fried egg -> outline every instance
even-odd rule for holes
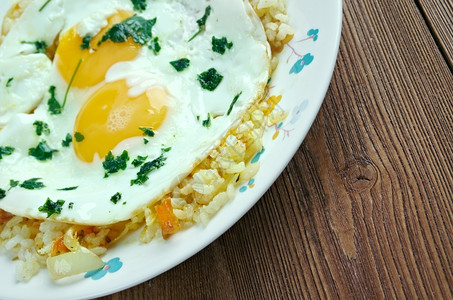
[[[11,27],[0,47],[0,146],[0,208],[16,215],[41,219],[49,218],[60,221],[88,225],[106,225],[129,219],[150,203],[157,201],[176,185],[219,144],[227,132],[236,125],[250,106],[263,96],[270,73],[270,50],[262,24],[246,0],[181,0],[177,1],[157,0],[143,2],[144,6],[136,6],[129,0],[103,1],[33,0]],[[41,51],[35,42],[44,42],[46,51]]]

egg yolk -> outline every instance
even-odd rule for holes
[[[132,97],[128,95],[129,88],[125,80],[119,80],[104,85],[87,100],[80,111],[75,122],[74,132],[82,134],[84,138],[81,142],[74,141],[73,143],[75,152],[80,160],[87,162],[92,162],[95,154],[98,153],[99,157],[103,157],[123,140],[129,138],[143,135],[143,131],[139,128],[151,128],[155,130],[159,128],[163,121],[167,112],[167,107],[166,105],[168,96],[165,90],[159,87],[153,87],[136,97]]]
[[[69,82],[75,71],[80,60],[83,60],[72,83],[72,87],[82,88],[93,86],[103,81],[108,70],[112,65],[120,61],[128,61],[132,60],[138,56],[141,46],[134,42],[131,37],[126,41],[122,43],[115,43],[109,40],[104,42],[98,46],[98,43],[109,29],[113,26],[132,16],[132,12],[120,10],[116,13],[107,19],[108,23],[103,29],[90,40],[90,45],[89,49],[82,49],[83,39],[77,32],[74,26],[63,34],[60,39],[55,58],[55,62],[60,73],[67,83]]]

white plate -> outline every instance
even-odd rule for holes
[[[62,299],[80,299],[98,297],[125,289],[155,277],[182,262],[208,245],[232,226],[256,203],[277,178],[300,146],[319,110],[330,82],[337,55],[341,33],[342,11],[342,0],[288,0],[288,11],[291,18],[291,23],[296,30],[295,37],[280,55],[280,63],[271,82],[271,95],[282,95],[282,100],[278,108],[289,111],[289,117],[279,126],[268,128],[265,138],[265,150],[260,157],[255,157],[261,161],[261,169],[253,180],[240,188],[235,199],[224,207],[211,221],[207,227],[197,226],[173,236],[170,240],[153,242],[149,244],[140,244],[137,240],[137,234],[131,236],[109,251],[103,259],[108,264],[103,270],[94,274],[85,274],[57,282],[52,282],[44,269],[28,283],[15,282],[15,262],[4,255],[0,255],[0,269],[2,273],[0,284],[0,299]],[[0,17],[4,15],[8,1],[0,2]]]

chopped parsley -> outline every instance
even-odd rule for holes
[[[7,156],[11,155],[14,151],[15,149],[14,147],[6,146],[0,146],[0,159],[4,158],[3,157],[3,155]]]
[[[42,178],[32,178],[28,180],[26,180],[20,184],[20,187],[30,190],[41,189],[45,187],[45,186],[42,182],[38,181]]]
[[[70,209],[73,209],[74,203],[75,202],[71,202],[68,204],[68,208]]]
[[[10,182],[10,188],[7,190],[10,190],[18,186],[20,182],[17,180],[15,180],[11,179]]]
[[[36,121],[32,124],[36,127],[36,134],[39,136],[43,135],[41,134],[48,135],[50,134],[50,130],[47,123],[46,123],[42,121]]]
[[[156,38],[152,39],[148,47],[151,51],[152,50],[155,55],[156,55],[160,52],[161,48],[158,37],[154,37]]]
[[[239,98],[242,94],[242,92],[241,92],[235,96],[227,112],[227,116],[229,116],[231,113],[234,106]]]
[[[209,128],[211,125],[211,116],[208,112],[208,116],[207,119],[202,121],[202,126],[207,127],[205,128]]]
[[[74,137],[76,141],[77,142],[81,142],[86,138],[79,132],[75,132]]]
[[[41,12],[43,9],[44,11],[44,9],[51,1],[52,0],[47,0],[41,7],[38,11]]]
[[[54,153],[59,151],[50,148],[46,141],[42,141],[34,148],[30,148],[28,153],[29,155],[34,157],[38,160],[43,161],[47,160],[51,160],[53,156],[53,152]]]
[[[137,158],[132,161],[132,165],[135,167],[139,167],[140,166],[145,162],[148,157],[149,156],[138,156]]]
[[[177,72],[181,72],[190,66],[190,60],[186,58],[183,58],[178,60],[172,61],[170,63],[174,68]]]
[[[93,37],[93,35],[89,34],[87,34],[82,40],[82,45],[81,43],[80,48],[81,50],[85,50],[90,48],[90,44],[91,40]]]
[[[151,129],[153,128],[147,127],[140,127],[139,129],[142,131],[144,136],[153,137],[155,136],[155,132]]]
[[[201,18],[196,21],[198,25],[199,29],[189,40],[189,42],[190,42],[201,33],[205,30],[206,26],[206,22],[211,13],[212,8],[210,7],[212,6],[207,6],[204,14]]]
[[[109,29],[98,43],[99,45],[106,41],[110,40],[115,43],[121,43],[126,41],[131,36],[134,42],[140,45],[145,45],[151,40],[152,36],[152,29],[156,22],[156,18],[149,20],[147,20],[142,17],[135,15],[113,26]]]
[[[68,133],[65,138],[66,139],[62,140],[62,147],[69,147],[71,142],[72,142],[72,137],[70,133]]]
[[[157,158],[149,162],[144,163],[140,168],[139,172],[137,174],[137,178],[132,180],[131,181],[131,186],[134,185],[143,185],[149,178],[148,176],[151,172],[164,166],[167,158],[164,154],[172,149],[170,148],[164,148],[166,149],[162,149],[162,151],[161,155]]]
[[[0,188],[0,199],[2,199],[6,197],[6,191]]]
[[[65,202],[64,200],[58,200],[55,202],[53,201],[49,198],[47,198],[46,202],[41,206],[37,209],[41,212],[47,213],[47,218],[48,218],[55,214],[61,214],[62,209]]]
[[[132,2],[134,11],[143,12],[145,10],[146,10],[147,5],[146,0],[131,0]]]
[[[8,79],[5,86],[7,87],[11,87],[11,84],[14,79],[13,77],[12,77]]]
[[[46,54],[47,45],[45,41],[43,41],[39,40],[34,42],[28,41],[23,41],[20,43],[25,44],[29,44],[34,45],[36,49],[35,53],[39,53]]]
[[[70,191],[75,190],[79,187],[77,186],[71,186],[73,187],[69,187],[58,189],[56,190],[60,191]]]
[[[146,146],[149,142],[149,140],[145,138],[144,139],[144,143]]]
[[[107,178],[111,174],[119,172],[121,170],[125,170],[127,166],[127,161],[129,161],[129,155],[127,151],[126,150],[119,156],[115,157],[112,153],[111,151],[106,155],[105,160],[103,163],[103,168],[104,168],[106,172],[104,178]]]
[[[118,192],[116,194],[111,197],[110,201],[115,204],[116,204],[121,200],[122,196],[122,194]]]
[[[228,42],[226,37],[219,38],[219,39],[213,36],[212,39],[212,50],[222,55],[226,52],[226,49],[230,49],[233,47],[233,43],[232,42]]]
[[[50,97],[47,102],[48,106],[48,109],[51,115],[56,115],[61,114],[62,110],[62,108],[55,96],[55,92],[56,88],[55,86],[51,86],[48,91],[50,93]]]
[[[198,80],[201,84],[202,88],[210,91],[214,91],[218,86],[221,82],[223,78],[223,76],[217,72],[217,70],[213,68],[210,68],[210,69],[198,75]]]

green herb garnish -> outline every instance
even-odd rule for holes
[[[116,194],[111,197],[110,201],[114,203],[115,204],[116,204],[121,200],[122,196],[122,194],[118,192]]]
[[[217,72],[217,70],[213,68],[210,68],[210,69],[198,75],[198,80],[201,84],[202,88],[210,91],[214,91],[221,82],[223,78],[223,76]]]
[[[72,142],[72,137],[70,133],[68,133],[65,138],[62,142],[62,147],[69,147],[71,142]]]
[[[11,87],[11,84],[14,79],[13,77],[9,78],[8,79],[5,86],[7,87]]]
[[[45,187],[45,186],[42,182],[38,181],[42,178],[31,178],[33,179],[26,180],[19,186],[22,187],[22,188],[30,190],[41,189]]]
[[[174,68],[177,72],[181,72],[187,68],[188,68],[190,64],[190,60],[186,58],[183,58],[175,61],[171,61],[170,63]]]
[[[44,11],[44,9],[51,1],[52,0],[47,0],[41,7],[38,11],[41,12],[43,9]]]
[[[156,55],[160,52],[161,48],[158,37],[154,37],[156,38],[152,39],[148,47],[151,51],[152,50],[155,55]]]
[[[65,94],[63,103],[61,108],[62,110],[65,106],[67,99],[68,94],[73,82],[78,71],[81,65],[82,61],[82,59],[80,59],[72,75],[67,87]]]
[[[43,161],[52,159],[53,153],[57,152],[59,151],[50,148],[46,141],[42,141],[34,148],[30,148],[28,153],[29,155],[34,157],[38,160]]]
[[[188,42],[190,42],[197,36],[202,32],[205,30],[207,18],[208,18],[210,14],[212,9],[211,6],[207,6],[204,14],[201,18],[196,21],[198,25],[199,29],[189,40]]]
[[[135,11],[142,12],[145,10],[146,10],[147,5],[146,0],[131,0],[133,4],[133,8]]]
[[[149,142],[149,140],[145,138],[144,139],[144,143],[146,146]]]
[[[53,201],[49,198],[47,198],[47,199],[43,206],[41,206],[37,209],[41,212],[47,213],[47,218],[48,218],[54,214],[61,214],[62,209],[65,202],[64,200],[58,200],[55,202]]]
[[[87,34],[82,40],[82,45],[81,43],[80,48],[81,50],[85,50],[90,48],[90,44],[91,40],[93,37],[93,35],[89,34]]]
[[[45,41],[37,41],[33,42],[29,41],[23,41],[20,43],[25,44],[29,44],[34,45],[36,49],[35,53],[39,53],[46,54],[47,45]]]
[[[153,137],[155,136],[155,132],[151,129],[153,128],[147,127],[140,127],[139,129],[142,131],[144,136]]]
[[[70,209],[73,209],[74,203],[75,202],[71,202],[68,204],[68,208]]]
[[[106,33],[103,37],[98,43],[99,45],[108,40],[110,40],[115,43],[121,43],[126,41],[131,36],[134,42],[140,45],[144,45],[150,41],[152,37],[152,29],[156,22],[156,18],[149,20],[144,19],[143,17],[137,16],[133,16],[111,27]]]
[[[58,189],[56,190],[61,191],[70,191],[75,190],[79,187],[77,186],[72,186],[74,187],[69,187]]]
[[[226,52],[226,49],[230,49],[233,47],[233,43],[232,42],[228,42],[226,37],[223,37],[219,39],[213,36],[212,39],[212,50],[222,55]]]
[[[77,142],[81,142],[86,138],[79,132],[75,132],[74,137],[76,141]]]
[[[0,159],[4,158],[3,157],[3,155],[8,156],[12,154],[14,152],[15,148],[13,147],[7,146],[3,146],[5,147],[0,146]]]
[[[132,161],[132,165],[135,167],[139,167],[140,166],[145,162],[148,157],[149,156],[138,156],[137,158]]]
[[[61,114],[62,110],[62,108],[55,96],[55,92],[56,88],[55,86],[51,86],[48,91],[50,93],[50,97],[47,102],[48,106],[48,111],[49,109],[50,114],[55,115]]]
[[[164,154],[165,153],[171,150],[171,148],[165,148],[167,149],[162,149],[162,151],[161,155],[157,158],[153,160],[142,165],[138,173],[137,174],[137,178],[132,180],[131,181],[131,186],[134,185],[143,185],[149,179],[148,175],[153,171],[160,168],[165,165],[165,162],[167,158]]]
[[[0,199],[2,199],[6,197],[6,191],[0,188]]]
[[[241,92],[235,96],[227,112],[227,116],[229,116],[231,113],[234,106],[238,100],[239,98],[242,94],[242,92]]]
[[[207,127],[205,128],[209,128],[211,125],[211,116],[208,112],[208,116],[207,119],[202,121],[202,126]]]
[[[11,179],[10,182],[10,189],[9,187],[8,191],[18,186],[20,182],[17,180],[15,180]]]
[[[119,172],[121,170],[125,170],[127,166],[127,162],[130,159],[127,151],[126,150],[119,156],[115,157],[112,153],[111,151],[106,155],[105,160],[103,163],[103,167],[106,171],[104,178],[107,178],[111,174]]]
[[[64,99],[62,104],[59,103],[55,96],[55,92],[56,88],[55,86],[51,86],[48,91],[49,91],[51,97],[49,98],[47,103],[50,114],[55,115],[61,114],[65,106],[69,92],[77,73],[82,63],[82,59],[80,59],[72,75],[65,92]]]
[[[43,135],[41,134],[48,135],[50,134],[50,130],[47,123],[46,123],[42,121],[36,121],[32,124],[36,127],[36,134],[39,136]]]

